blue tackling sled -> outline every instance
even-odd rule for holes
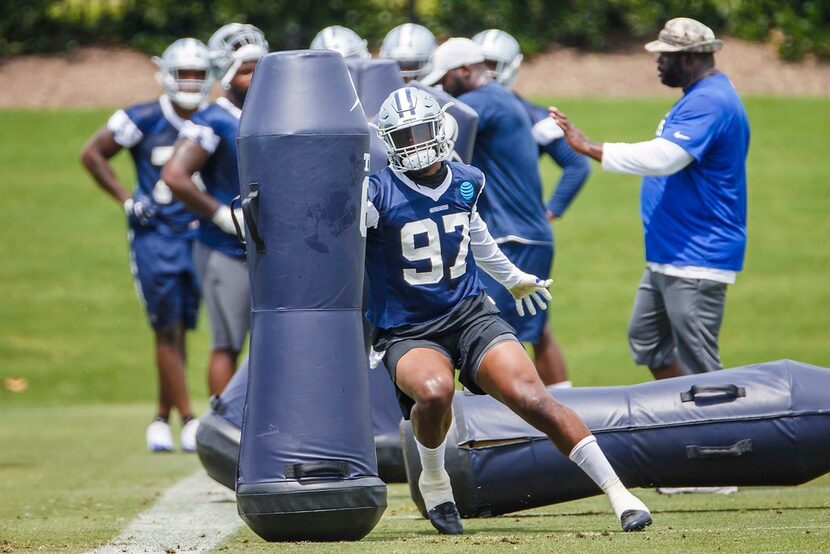
[[[556,399],[572,408],[583,418],[626,487],[798,485],[830,471],[830,370],[786,360],[623,387],[598,387],[550,390]],[[458,509],[463,517],[487,517],[600,494],[600,490],[579,468],[557,450],[549,440],[491,397],[457,393],[453,403],[453,420],[445,459]],[[424,508],[417,485],[420,463],[409,421],[402,424],[406,469],[412,496],[423,516]]]

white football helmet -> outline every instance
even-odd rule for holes
[[[406,23],[396,27],[389,31],[383,41],[380,51],[380,57],[397,60],[401,68],[401,74],[405,80],[420,79],[429,73],[431,56],[437,45],[435,37],[431,31],[422,25],[411,23]]]
[[[314,50],[318,50],[322,49],[335,51],[339,53],[345,58],[370,58],[371,56],[367,47],[367,41],[361,38],[357,33],[350,29],[339,25],[333,25],[325,28],[318,32],[310,45],[310,49]]]
[[[227,90],[230,86],[230,82],[242,64],[249,61],[255,61],[268,53],[269,45],[261,30],[251,24],[231,23],[223,26],[212,35],[208,43],[212,64],[217,77],[223,89]]]
[[[195,109],[206,100],[212,82],[210,72],[211,66],[208,48],[199,40],[192,38],[182,38],[174,42],[166,48],[161,57],[153,57],[152,60],[158,68],[156,78],[171,101],[183,108],[190,110]],[[201,78],[185,78],[179,73],[185,70],[190,70],[203,73]]]
[[[519,44],[513,36],[506,32],[498,29],[489,29],[475,35],[472,40],[481,45],[484,56],[487,61],[495,62],[496,66],[492,73],[496,80],[506,86],[512,85],[515,80],[523,58]]]
[[[390,164],[393,169],[404,171],[416,171],[424,169],[437,162],[450,158],[451,148],[445,129],[445,111],[452,103],[446,104],[443,108],[428,92],[412,87],[404,87],[393,92],[383,103],[378,114],[377,123],[378,135],[385,143]]]

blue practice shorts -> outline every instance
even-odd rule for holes
[[[516,336],[521,342],[537,343],[543,331],[548,315],[546,311],[538,310],[536,316],[531,316],[525,310],[525,316],[519,316],[516,310],[515,300],[508,290],[480,269],[479,276],[486,287],[488,295],[494,300],[500,311],[500,317],[516,330]],[[552,245],[528,245],[515,242],[507,242],[499,245],[503,253],[521,270],[534,275],[541,279],[547,279],[550,274],[554,254]]]
[[[131,230],[129,234],[130,244],[130,262],[137,293],[145,307],[150,324],[156,330],[183,323],[186,329],[192,329],[196,326],[200,296],[198,279],[196,274],[192,257],[192,239],[172,238],[152,232]]]

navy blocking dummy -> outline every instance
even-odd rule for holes
[[[398,63],[394,60],[380,59],[352,58],[345,60],[367,119],[376,124],[376,117],[382,103],[393,91],[405,86]],[[370,175],[385,168],[388,164],[386,146],[373,129],[370,133]]]
[[[360,100],[366,117],[371,120],[377,115],[383,102],[393,91],[405,86],[403,79],[400,74],[400,68],[397,61],[389,59],[350,58],[345,61],[357,93]]]
[[[239,156],[242,207],[245,215],[248,266],[252,295],[252,324],[247,398],[242,428],[236,490],[239,514],[252,530],[266,540],[358,540],[372,530],[386,507],[386,485],[378,478],[373,439],[361,311],[365,241],[362,212],[368,166],[369,129],[342,56],[333,51],[301,51],[273,52],[259,61],[240,121]]]
[[[246,358],[240,365],[220,396],[211,398],[211,412],[200,417],[200,422],[196,437],[197,451],[201,463],[210,477],[230,489],[235,490],[243,411],[247,392],[248,378],[248,359]]]
[[[219,397],[211,398],[211,411],[200,417],[200,423],[196,438],[197,450],[201,463],[210,477],[231,490],[235,490],[242,420],[248,381],[248,362],[247,357],[239,366],[233,377]],[[394,388],[386,369],[381,365],[369,371],[369,382],[375,452],[377,456],[379,477],[386,482],[407,482],[399,431],[399,424],[402,419]]]
[[[798,485],[830,471],[830,408],[825,397],[830,384],[830,370],[787,360],[627,386],[550,389],[551,394],[578,413],[588,426],[626,487]],[[545,437],[492,398],[456,393],[446,458],[457,507],[463,517],[487,517],[600,494],[601,490]],[[421,513],[425,514],[417,484],[420,462],[409,422],[401,425],[410,491]]]

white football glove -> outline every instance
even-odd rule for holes
[[[244,220],[241,208],[237,208],[233,210],[233,216],[232,216],[230,207],[226,205],[221,205],[214,213],[210,220],[221,229],[225,233],[236,236],[237,232],[233,220],[234,215],[240,226],[244,239]]]
[[[154,204],[146,199],[140,197],[137,199],[129,198],[123,202],[123,207],[130,223],[142,226],[148,225],[155,216],[158,210]]]
[[[542,310],[547,310],[547,301],[551,300],[551,295],[547,288],[554,282],[550,279],[546,280],[542,280],[533,275],[521,272],[518,282],[511,287],[509,291],[514,298],[516,303],[516,310],[520,316],[525,316],[525,305],[530,315],[533,316],[537,314],[536,305]]]

